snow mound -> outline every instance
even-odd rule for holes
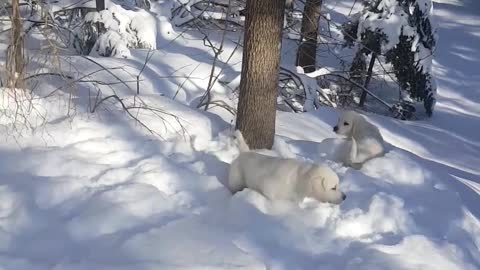
[[[408,233],[413,224],[408,212],[404,208],[404,203],[402,199],[394,196],[389,196],[383,193],[380,193],[373,196],[367,210],[365,212],[360,209],[353,209],[345,213],[337,225],[336,230],[337,235],[341,237],[349,237],[356,238],[371,237],[371,240],[375,240],[376,234],[392,233],[396,234],[401,233]]]
[[[15,100],[6,97],[0,104],[0,109],[10,117],[1,118],[2,139],[0,143],[0,270],[155,269],[262,269],[281,270],[340,269],[357,270],[480,269],[480,216],[478,196],[480,146],[476,128],[480,113],[477,105],[475,63],[466,68],[468,60],[462,58],[456,71],[445,67],[439,93],[437,114],[427,121],[402,122],[370,114],[365,117],[380,127],[388,147],[386,155],[368,161],[359,171],[329,160],[328,152],[333,144],[321,144],[327,139],[337,138],[332,130],[339,112],[328,107],[302,114],[278,112],[275,145],[270,154],[327,164],[340,176],[340,187],[348,196],[341,205],[331,205],[307,198],[301,203],[269,200],[257,192],[247,189],[232,195],[225,187],[230,162],[239,154],[231,137],[233,117],[222,111],[201,111],[193,108],[206,89],[213,52],[193,33],[185,33],[162,51],[156,52],[141,75],[140,95],[117,84],[111,93],[102,88],[102,96],[118,94],[126,105],[150,106],[132,112],[150,131],[126,114],[118,102],[106,102],[93,114],[85,114],[87,106],[78,92],[74,99],[80,107],[75,118],[65,117],[65,107],[46,99],[31,98],[36,108],[26,119],[33,123],[42,123],[46,131],[14,137],[4,130],[17,126]],[[451,64],[451,56],[459,42],[465,42],[464,35],[473,36],[476,17],[463,17],[466,8],[454,1],[455,9],[442,5],[444,30],[464,38],[452,38],[452,47],[438,50],[442,61]],[[115,66],[137,75],[144,63],[146,51],[130,50],[132,59],[92,58],[116,73]],[[112,31],[120,35],[133,29],[125,23],[133,17],[130,11],[125,13],[125,20],[116,21],[105,20]],[[225,66],[225,77],[235,78],[241,63],[238,52]],[[234,105],[227,87],[215,83],[212,92],[215,97]],[[237,46],[230,40],[219,60],[224,61]],[[85,74],[97,70],[99,66],[84,64],[73,56],[67,56],[80,63]],[[155,12],[168,5],[169,0],[152,3]],[[169,25],[160,26],[158,38],[169,34]],[[464,44],[472,55],[478,54],[478,48]],[[452,14],[462,22],[460,26],[451,21]],[[350,6],[342,4],[342,10],[349,12]],[[133,27],[138,30],[142,25],[138,20]],[[122,74],[118,76],[127,81],[132,78]],[[168,18],[162,13],[158,22]]]
[[[106,32],[101,31],[92,51],[104,56],[120,56],[126,58],[131,56],[128,48],[135,48],[156,49],[156,38],[157,32],[155,19],[146,11],[142,9],[134,11],[122,8],[122,6],[110,2],[108,9],[97,12],[91,12],[86,15],[84,21],[87,23],[101,23]]]

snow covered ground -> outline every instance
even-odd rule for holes
[[[213,54],[201,41],[187,34],[178,39],[172,29],[162,26],[162,1],[154,9],[158,16],[157,50],[142,75],[141,98],[151,106],[165,110],[179,117],[166,116],[164,123],[152,111],[141,111],[137,116],[161,136],[153,136],[113,106],[106,106],[94,114],[87,114],[85,95],[78,94],[75,117],[65,117],[63,108],[56,99],[39,99],[37,106],[49,112],[46,124],[33,133],[18,137],[7,125],[12,119],[3,117],[0,147],[0,269],[10,270],[141,269],[353,269],[358,270],[405,269],[480,269],[480,90],[480,47],[480,4],[476,1],[439,0],[434,3],[440,38],[436,55],[435,70],[440,88],[436,111],[431,119],[406,122],[372,114],[366,116],[379,127],[388,145],[388,152],[384,157],[371,160],[359,171],[326,161],[318,150],[323,139],[336,136],[331,130],[339,113],[330,107],[304,114],[278,113],[276,151],[308,160],[328,163],[341,177],[341,187],[348,197],[339,207],[307,199],[300,204],[268,200],[256,192],[245,190],[232,196],[224,186],[228,165],[238,152],[228,137],[232,127],[232,116],[219,107],[207,112],[194,109],[207,84]],[[128,59],[94,58],[108,67],[121,66],[135,75],[142,67],[148,52],[137,49]],[[236,52],[226,67],[224,77],[234,78],[240,69],[240,54]],[[226,100],[233,95],[227,87],[216,83],[214,97]],[[220,64],[226,62],[237,41],[233,35],[229,38]],[[133,91],[119,85],[115,91],[127,101],[133,100]],[[99,67],[80,58],[74,59],[88,71]],[[4,95],[2,101],[4,113],[15,109]],[[330,5],[343,12],[342,3],[333,1]],[[119,77],[128,73],[116,71]],[[193,74],[187,81],[182,76]]]

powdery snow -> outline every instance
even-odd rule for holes
[[[392,0],[388,1],[383,1],[384,5],[384,12],[381,14],[368,13],[364,14],[360,20],[363,23],[361,23],[357,33],[359,40],[361,34],[366,28],[374,32],[379,31],[377,32],[385,33],[386,37],[386,42],[382,43],[382,51],[387,51],[395,47],[400,42],[399,38],[400,34],[413,37],[415,35],[415,31],[408,23],[408,16],[398,5],[397,0]]]
[[[307,199],[298,204],[286,201],[271,201],[251,190],[245,190],[232,196],[224,186],[229,164],[239,153],[231,139],[233,117],[220,108],[205,112],[194,108],[208,82],[212,52],[191,34],[185,33],[184,38],[156,51],[142,74],[140,96],[144,103],[169,113],[162,121],[154,112],[146,110],[135,111],[138,117],[158,134],[154,137],[125,115],[118,104],[110,103],[101,106],[95,114],[86,114],[85,88],[80,88],[76,96],[77,116],[66,118],[57,98],[35,99],[34,107],[43,109],[28,115],[27,120],[41,119],[43,124],[34,134],[23,132],[14,140],[15,118],[7,117],[18,108],[3,88],[0,152],[0,270],[153,269],[331,269],[366,270],[461,269],[472,270],[480,268],[480,171],[480,144],[478,132],[480,113],[478,109],[480,78],[473,70],[476,60],[460,59],[452,54],[468,54],[471,59],[478,59],[480,52],[471,39],[479,40],[478,29],[459,20],[457,25],[445,14],[478,18],[472,12],[476,4],[442,1],[438,6],[440,26],[446,36],[441,40],[434,69],[439,77],[439,103],[432,119],[406,122],[367,113],[366,118],[378,125],[388,146],[385,156],[368,161],[359,171],[328,160],[329,138],[336,138],[331,128],[337,121],[338,111],[331,108],[300,114],[278,112],[274,154],[325,163],[339,174],[347,199],[339,206]],[[132,74],[139,74],[148,52],[132,50],[130,59],[94,58],[107,67],[123,66]],[[114,89],[126,104],[134,104],[135,83],[129,83],[130,88],[119,86]],[[232,88],[215,83],[213,91],[216,98],[230,102]],[[239,71],[237,51],[223,76],[235,78]],[[229,35],[225,50],[220,59],[225,62],[234,48],[234,39]],[[87,72],[98,67],[80,59],[75,59]],[[115,74],[127,81],[126,72],[112,69]],[[165,33],[160,31],[156,40],[165,41]],[[193,71],[192,79],[184,80]]]

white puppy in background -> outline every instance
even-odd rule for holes
[[[232,193],[240,191],[245,188],[249,188],[261,193],[268,198],[273,199],[300,201],[307,197],[311,197],[320,201],[338,204],[345,200],[346,195],[339,190],[339,179],[336,173],[330,167],[303,162],[295,159],[274,157],[261,154],[254,151],[250,151],[240,132],[238,130],[236,134],[238,145],[240,149],[240,155],[234,160],[230,166],[228,183],[228,187]]]
[[[366,161],[379,156],[383,155],[385,150],[384,147],[383,139],[378,128],[366,120],[364,117],[357,113],[352,111],[344,111],[339,118],[337,125],[332,130],[339,135],[343,135],[350,141],[348,145],[350,150],[345,153],[344,161],[346,161],[347,165],[358,168]]]

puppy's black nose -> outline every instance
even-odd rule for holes
[[[338,130],[338,126],[334,126],[333,129],[334,132],[337,132]]]
[[[342,193],[342,200],[345,200],[346,198],[346,194],[344,193]]]

